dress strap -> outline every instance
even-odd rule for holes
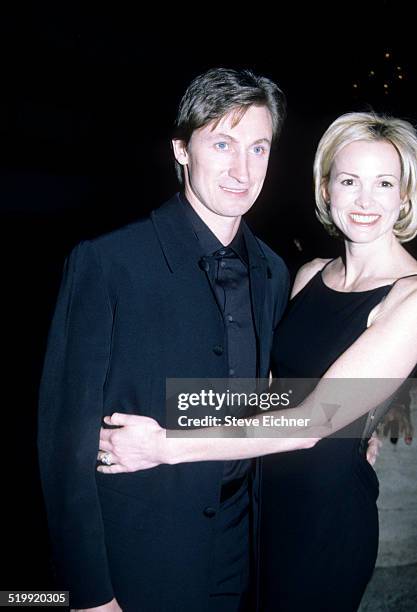
[[[399,279],[396,279],[392,285],[393,286],[400,280],[407,278],[413,277],[417,276],[417,272],[416,274],[413,274],[398,278]]]
[[[322,273],[328,265],[334,261],[335,261],[336,258],[332,258],[334,259],[331,259],[327,262],[326,263],[320,270],[320,273]]]

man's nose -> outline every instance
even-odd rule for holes
[[[241,183],[249,183],[249,170],[248,159],[246,153],[242,153],[238,153],[233,157],[233,161],[231,166],[229,170],[229,175]]]

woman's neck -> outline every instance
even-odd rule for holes
[[[331,279],[338,284],[338,288],[344,290],[362,290],[371,289],[382,284],[389,284],[401,276],[417,272],[417,261],[408,254],[395,237],[395,235],[382,237],[371,243],[359,243],[345,242],[345,253],[339,263],[340,267]]]

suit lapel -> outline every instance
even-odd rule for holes
[[[203,296],[209,293],[211,298],[206,300],[207,308],[213,309],[217,321],[223,323],[223,317],[214,292],[203,257],[204,254],[201,245],[195,235],[191,224],[184,211],[184,206],[177,193],[173,198],[151,213],[151,218],[167,264],[171,272],[185,274],[196,291],[200,291]]]
[[[179,198],[179,194],[177,194],[158,209],[151,212],[151,217],[156,233],[169,268],[173,272],[185,267],[195,266],[203,254],[201,247],[193,232],[192,227],[184,212],[183,205]]]
[[[255,329],[259,341],[262,336],[262,328],[266,286],[269,273],[268,265],[264,254],[258,242],[253,234],[249,229],[246,223],[242,222],[244,235],[249,259],[249,274],[251,298],[252,302],[254,317]]]

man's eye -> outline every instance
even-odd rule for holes
[[[224,142],[218,142],[220,143],[216,143],[215,146],[218,150],[227,150],[228,148],[228,143]]]
[[[261,146],[255,146],[254,149],[254,153],[257,155],[262,155],[266,152],[265,147]]]
[[[350,179],[345,179],[341,181],[341,184],[347,186],[351,186],[355,183],[353,183],[353,179],[349,178]]]

